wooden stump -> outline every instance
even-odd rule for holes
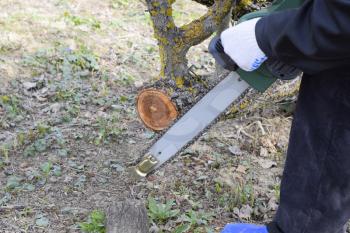
[[[115,203],[110,206],[107,212],[107,233],[149,233],[149,223],[146,209],[143,203],[137,201],[125,200],[127,201],[119,202]]]

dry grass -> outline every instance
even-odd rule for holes
[[[147,79],[157,75],[159,67],[158,60],[157,44],[154,38],[151,23],[145,5],[142,1],[112,0],[105,1],[93,0],[50,0],[46,1],[34,0],[2,0],[0,4],[0,68],[2,81],[20,77],[25,78],[31,77],[31,73],[21,65],[20,60],[23,55],[32,53],[40,49],[53,47],[59,44],[65,44],[73,49],[81,45],[88,47],[101,57],[104,69],[109,69],[115,74],[127,73],[139,79]],[[205,12],[205,8],[184,0],[175,3],[175,19],[178,24],[186,23]],[[197,53],[204,50],[206,46],[201,46],[190,54],[191,62],[199,62],[203,60]],[[136,64],[130,67],[129,60],[134,60]]]
[[[165,224],[158,222],[158,227],[169,233],[187,217],[195,213],[211,213],[215,218],[201,216],[207,222],[199,226],[193,225],[199,232],[206,232],[206,227],[218,231],[226,222],[240,220],[264,222],[270,220],[276,205],[276,179],[281,173],[281,166],[269,168],[269,164],[282,164],[291,119],[281,115],[274,103],[275,99],[266,94],[263,101],[259,101],[238,114],[236,118],[219,122],[184,153],[145,181],[134,185],[124,179],[122,171],[152,142],[152,135],[140,122],[135,111],[134,100],[136,93],[134,84],[157,76],[159,69],[159,60],[157,43],[153,36],[152,26],[144,2],[136,0],[0,0],[0,27],[0,231],[17,232],[79,232],[78,223],[84,221],[91,210],[98,209],[105,210],[113,201],[127,197],[143,199],[154,197],[159,202],[176,199],[176,208],[181,209],[182,217],[178,216]],[[186,23],[204,13],[206,9],[188,0],[178,0],[175,5],[175,18],[177,25]],[[71,75],[63,76],[63,68],[79,67],[79,71],[86,69],[77,61],[66,64],[59,58],[72,55],[81,59],[82,53],[90,58],[97,54],[98,71],[89,69],[87,76]],[[199,68],[198,72],[210,72],[213,67],[213,59],[206,53],[207,41],[188,52],[189,62]],[[39,51],[50,51],[38,59],[32,55]],[[27,88],[23,81],[28,81],[35,88]],[[70,52],[62,53],[61,47],[70,48]],[[273,96],[279,96],[283,89],[274,91]],[[54,73],[51,69],[53,65],[61,66]],[[34,65],[24,65],[27,57]],[[240,155],[234,154],[237,149]],[[268,168],[262,169],[261,164]]]

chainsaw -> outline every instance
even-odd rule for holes
[[[302,71],[294,67],[275,60],[269,59],[257,70],[253,72],[247,72],[239,68],[231,58],[225,53],[219,36],[213,38],[209,45],[209,51],[219,65],[231,72],[225,77],[206,94],[191,108],[177,120],[175,107],[166,96],[158,93],[157,98],[150,97],[156,90],[150,90],[140,93],[138,99],[138,103],[142,102],[142,109],[138,108],[139,115],[143,122],[148,126],[152,125],[154,129],[161,130],[172,121],[176,120],[161,137],[157,139],[135,164],[131,169],[134,175],[138,177],[145,177],[159,168],[173,158],[190,145],[212,125],[231,106],[236,103],[252,88],[260,92],[267,90],[277,79],[288,80],[293,79],[301,75]],[[270,6],[261,10],[244,15],[238,21],[238,23],[258,17],[263,17],[277,11],[294,8],[302,6],[303,0],[275,0]],[[162,120],[162,116],[157,116],[159,111],[159,106],[168,113],[167,120]],[[153,120],[146,114],[139,114],[147,112],[158,120]]]

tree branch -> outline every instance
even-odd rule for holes
[[[185,78],[188,74],[187,60],[186,55],[188,51],[191,47],[200,43],[207,38],[223,24],[226,16],[230,17],[230,13],[232,8],[232,0],[215,0],[215,4],[210,7],[205,15],[198,19],[190,23],[179,28],[175,24],[173,17],[173,12],[172,5],[176,0],[146,0],[148,8],[153,23],[155,39],[157,39],[159,48],[161,63],[161,69],[160,78],[169,78],[175,81],[176,87],[181,88],[185,85]]]
[[[226,16],[230,14],[232,8],[233,2],[232,0],[215,0],[215,4],[210,7],[205,15],[198,19],[188,24],[181,27],[180,30],[183,35],[183,40],[186,46],[190,47],[198,44],[212,35],[218,28],[224,20]]]
[[[175,2],[172,0],[146,0],[148,7],[148,9],[152,19],[156,38],[165,44],[167,44],[164,40],[164,39],[168,40],[169,36],[172,36],[178,32],[178,28],[176,26],[173,18],[173,14],[172,5]]]
[[[192,0],[200,4],[204,5],[208,7],[212,6],[214,4],[214,0]]]

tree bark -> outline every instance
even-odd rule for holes
[[[186,54],[191,47],[197,45],[214,33],[221,23],[224,18],[230,13],[232,5],[232,0],[216,0],[214,4],[209,8],[207,13],[200,18],[186,25],[179,27],[176,26],[173,18],[172,5],[175,0],[146,0],[147,4],[153,23],[155,36],[158,41],[161,63],[161,69],[160,78],[172,78],[178,87],[183,87],[184,83],[184,78],[188,73]]]
[[[213,5],[214,4],[214,0],[192,0],[194,1],[201,4],[206,6],[209,7]]]
[[[235,10],[235,13],[239,14],[236,16],[239,16],[250,11],[254,9],[257,9],[265,6],[272,2],[274,0],[264,0],[266,1],[260,0],[237,0],[237,6]],[[214,4],[214,0],[192,0],[200,4],[204,5],[208,7],[212,6]],[[236,0],[232,0],[234,1]]]
[[[149,223],[146,209],[144,205],[140,202],[136,201],[126,200],[127,201],[119,202],[115,203],[110,206],[107,212],[107,224],[106,229],[107,233],[149,233]]]

